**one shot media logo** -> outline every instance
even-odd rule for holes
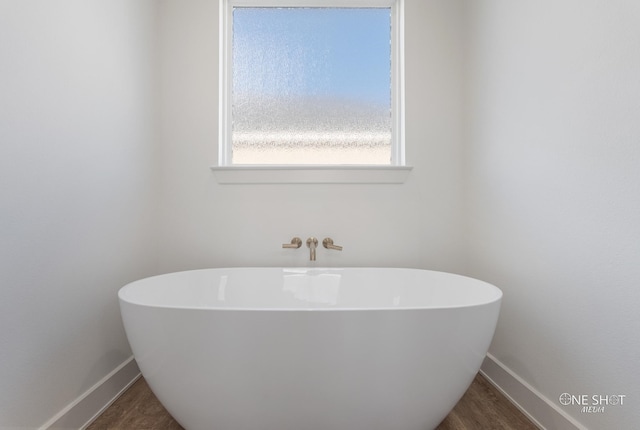
[[[626,395],[624,394],[606,394],[594,394],[590,395],[586,394],[578,394],[562,393],[559,397],[560,404],[564,406],[577,406],[581,407],[581,412],[586,413],[601,413],[605,412],[605,408],[623,406],[625,401]]]

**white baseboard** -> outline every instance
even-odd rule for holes
[[[483,376],[501,392],[537,426],[544,430],[587,430],[586,428],[508,368],[491,354],[487,354],[480,371]]]
[[[97,383],[64,409],[45,424],[39,430],[72,430],[84,429],[100,415],[105,410],[128,388],[139,378],[141,374],[136,362],[132,356]]]

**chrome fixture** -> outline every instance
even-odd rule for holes
[[[311,237],[307,239],[306,244],[309,249],[310,247],[310,261],[316,261],[316,248],[318,244],[318,240],[314,237]]]
[[[328,238],[323,239],[322,243],[325,248],[339,251],[342,251],[343,247],[342,246],[334,245],[334,243],[332,239],[327,237]]]
[[[291,248],[295,249],[300,248],[302,244],[302,240],[298,237],[294,237],[290,240],[292,241],[288,244],[282,244],[282,248]]]

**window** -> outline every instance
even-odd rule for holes
[[[402,55],[401,0],[275,0],[267,1],[245,0],[224,0],[221,7],[221,56],[219,165],[224,166],[249,165],[375,165],[404,166],[402,130]]]

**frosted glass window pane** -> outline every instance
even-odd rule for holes
[[[233,9],[232,164],[391,164],[391,10],[387,8],[271,8],[237,7]]]

